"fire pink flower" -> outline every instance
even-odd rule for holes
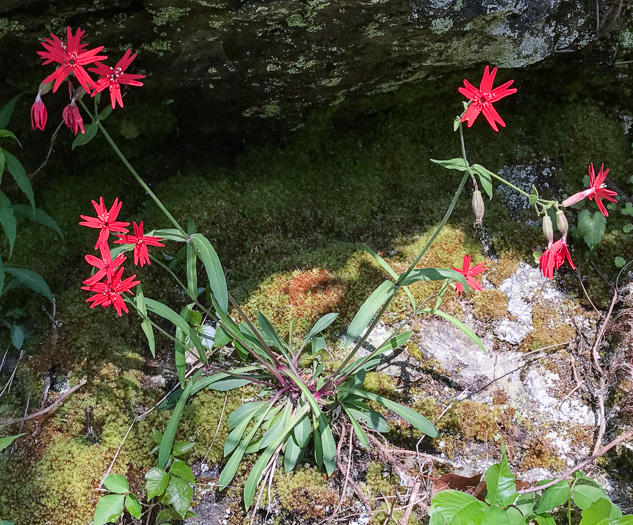
[[[80,40],[86,33],[78,28],[76,33],[73,37],[71,28],[67,26],[67,43],[65,43],[55,35],[51,34],[51,38],[41,42],[46,51],[38,51],[39,56],[44,60],[43,65],[51,63],[60,63],[58,69],[47,77],[43,82],[44,84],[55,79],[53,90],[55,92],[64,79],[73,73],[83,88],[89,93],[94,82],[85,70],[84,66],[97,63],[108,58],[104,55],[96,54],[102,50],[103,46],[86,51],[87,44],[80,44]]]
[[[485,266],[485,262],[481,263],[470,268],[471,256],[469,255],[465,255],[463,261],[463,267],[460,269],[453,266],[453,270],[458,272],[465,276],[466,281],[470,287],[478,291],[482,291],[482,285],[472,277],[487,270]],[[455,286],[460,296],[464,289],[463,283],[457,282]]]
[[[100,197],[100,201],[98,205],[94,200],[91,201],[98,217],[92,217],[81,215],[81,218],[85,220],[79,223],[79,225],[97,229],[100,229],[99,237],[95,246],[95,250],[102,246],[106,246],[110,232],[127,233],[128,231],[125,227],[130,224],[126,222],[115,221],[121,208],[121,204],[116,197],[110,210],[106,210],[103,197]]]
[[[539,266],[543,276],[551,280],[553,276],[554,269],[559,269],[564,263],[566,259],[570,263],[571,268],[575,270],[576,268],[570,256],[566,242],[566,238],[564,237],[552,243],[551,243],[539,259]]]
[[[142,267],[145,263],[150,264],[150,261],[147,246],[151,246],[164,247],[165,245],[159,242],[163,239],[161,237],[147,236],[144,235],[143,227],[143,223],[141,220],[140,224],[133,222],[134,235],[119,235],[119,239],[114,244],[134,244],[134,264]]]
[[[603,198],[613,202],[618,202],[613,197],[617,195],[617,192],[605,188],[604,182],[610,170],[604,170],[604,164],[602,164],[597,176],[592,162],[588,168],[590,179],[590,187],[569,197],[563,201],[562,206],[567,207],[579,202],[586,198],[590,200],[595,199],[600,212],[606,217],[609,216],[607,211],[601,200]]]
[[[41,98],[39,92],[36,97],[35,101],[31,108],[31,121],[32,129],[34,130],[38,129],[44,131],[47,119],[47,111],[45,106]]]
[[[496,66],[490,74],[488,65],[486,66],[482,78],[479,89],[474,86],[464,79],[464,87],[461,87],[457,90],[471,101],[465,112],[461,118],[462,122],[468,121],[468,127],[471,127],[479,114],[482,113],[495,132],[498,132],[497,123],[505,128],[505,123],[492,104],[503,98],[516,92],[518,90],[514,88],[507,89],[513,83],[513,79],[494,89],[492,87],[497,71]]]
[[[134,86],[142,86],[143,84],[137,80],[145,77],[146,75],[125,73],[124,71],[129,67],[137,55],[128,48],[124,55],[113,68],[101,63],[96,64],[90,71],[101,76],[97,81],[92,96],[108,88],[110,95],[112,108],[115,109],[117,103],[123,108],[123,103],[120,88],[121,83]]]
[[[85,301],[92,303],[90,307],[91,309],[100,304],[105,308],[111,305],[116,309],[118,315],[121,316],[123,311],[128,313],[128,309],[121,295],[125,292],[131,293],[129,289],[141,283],[139,280],[134,280],[136,274],[123,280],[121,278],[124,269],[120,268],[111,278],[104,282],[98,282],[92,285],[82,287],[82,289],[95,293],[96,294],[90,297]]]
[[[108,280],[112,279],[116,270],[127,258],[120,253],[113,261],[111,258],[110,248],[106,244],[99,246],[101,257],[101,259],[92,255],[86,255],[85,258],[86,262],[98,269],[96,273],[82,282],[89,286],[94,285],[104,277]]]
[[[64,109],[62,115],[65,123],[72,131],[76,136],[80,129],[82,134],[85,133],[83,121],[82,117],[76,104],[74,98]]]

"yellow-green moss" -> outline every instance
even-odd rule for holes
[[[535,306],[532,313],[533,317],[533,329],[531,333],[531,349],[536,349],[547,346],[555,345],[569,341],[573,341],[576,336],[576,332],[575,328],[569,325],[568,321],[563,318],[557,310],[540,306]]]
[[[309,469],[300,469],[293,472],[276,476],[277,491],[280,499],[280,504],[282,508],[296,513],[301,516],[317,519],[323,519],[326,515],[326,509],[338,503],[338,494],[327,486],[327,476],[315,470]]]
[[[486,289],[473,295],[472,299],[474,307],[474,313],[478,318],[486,320],[496,320],[505,317],[508,313],[508,299],[507,295],[500,291],[495,289]]]

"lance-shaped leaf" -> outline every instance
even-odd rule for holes
[[[356,339],[360,337],[378,311],[392,297],[398,289],[393,281],[387,280],[382,283],[367,299],[361,306],[351,322],[346,335],[345,346],[351,345]]]
[[[226,281],[220,261],[215,250],[209,241],[202,234],[196,233],[189,236],[192,243],[194,243],[200,259],[203,263],[205,267],[212,292],[221,310],[225,312],[228,310],[228,291]]]

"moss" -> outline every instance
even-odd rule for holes
[[[530,349],[534,350],[542,347],[554,345],[566,342],[572,340],[576,337],[576,331],[574,327],[570,326],[567,320],[562,317],[558,311],[540,306],[535,306],[532,313],[533,317],[533,329],[531,333],[531,342]]]
[[[477,294],[474,294],[472,299],[474,306],[474,313],[478,318],[486,320],[496,320],[505,317],[508,313],[508,299],[507,295],[500,291],[495,289],[486,289]]]
[[[338,493],[327,486],[327,477],[318,471],[310,469],[301,469],[293,472],[276,476],[276,484],[281,508],[294,512],[303,518],[321,519],[326,516],[326,511],[338,502]]]
[[[495,286],[498,286],[517,271],[521,258],[520,254],[516,253],[505,253],[498,261],[490,261],[487,265],[488,269],[485,275],[487,280]]]
[[[546,436],[542,435],[529,440],[525,445],[527,449],[520,468],[524,471],[536,468],[542,468],[557,471],[566,467],[565,462],[558,456],[557,451],[554,450],[550,441]]]
[[[365,482],[360,485],[363,492],[369,500],[382,496],[390,496],[395,494],[395,487],[396,479],[388,472],[383,472],[383,464],[376,462],[370,462],[366,474]]]

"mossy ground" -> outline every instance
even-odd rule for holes
[[[387,275],[359,244],[364,242],[383,255],[399,273],[406,267],[442,218],[461,176],[458,172],[444,170],[428,159],[456,157],[459,143],[450,126],[458,105],[445,104],[438,93],[408,91],[392,94],[383,107],[374,101],[350,119],[346,114],[317,118],[286,145],[263,147],[243,153],[230,168],[212,167],[201,149],[194,158],[178,153],[174,172],[150,173],[154,168],[175,166],[172,159],[141,151],[135,155],[131,141],[124,144],[171,212],[184,223],[189,217],[213,243],[225,266],[230,287],[251,315],[261,309],[283,334],[295,316],[299,333],[305,333],[317,317],[332,310],[342,313],[330,332],[330,338],[347,325],[360,304]],[[170,226],[107,150],[99,138],[92,145],[76,150],[72,162],[57,160],[62,171],[39,184],[37,203],[55,218],[66,236],[63,242],[38,225],[20,223],[13,264],[40,271],[55,292],[58,328],[51,333],[48,318],[35,314],[34,334],[44,334],[40,345],[36,336],[27,347],[34,357],[21,365],[17,381],[6,404],[9,413],[20,416],[28,396],[35,407],[41,395],[43,373],[52,369],[58,375],[70,374],[72,382],[86,376],[88,384],[68,399],[53,416],[25,427],[28,433],[9,462],[0,466],[0,516],[23,525],[52,523],[83,524],[90,519],[98,494],[94,490],[135,415],[156,403],[165,392],[149,379],[161,374],[169,386],[175,384],[171,344],[160,340],[157,358],[152,360],[134,314],[119,318],[110,311],[88,309],[78,283],[90,273],[82,255],[93,252],[94,232],[78,227],[79,214],[93,214],[89,199],[103,195],[109,204],[116,195],[123,200],[122,220],[144,220],[146,230]],[[508,128],[496,135],[481,121],[466,133],[471,160],[496,171],[504,164],[545,157],[556,159],[566,178],[546,182],[569,193],[580,190],[588,162],[605,162],[612,170],[613,180],[626,189],[632,166],[629,141],[620,122],[579,89],[574,97],[515,102],[509,100],[504,113]],[[520,261],[532,262],[532,251],[544,248],[539,228],[511,220],[499,197],[486,202],[485,235],[473,227],[468,190],[457,205],[453,218],[422,262],[426,266],[460,266],[464,254],[473,254],[473,264],[490,258],[482,254],[482,239],[498,260],[489,263],[488,279],[496,285],[512,273]],[[611,297],[593,262],[611,279],[616,273],[613,257],[631,252],[633,241],[618,230],[628,219],[614,212],[604,242],[591,253],[576,239],[572,250],[595,304],[602,305]],[[224,403],[224,394],[200,393],[186,409],[178,438],[197,442],[188,459],[200,459],[208,452]],[[442,420],[443,428],[473,440],[498,439],[500,426],[513,424],[498,408],[463,402]],[[131,432],[112,472],[128,474],[137,487],[144,471],[153,465],[151,428],[164,428],[169,413],[154,411]],[[146,296],[164,300],[177,311],[186,298],[156,265],[138,271]],[[557,313],[539,309],[532,347],[551,345],[568,336],[557,329],[555,341],[551,336]],[[503,298],[498,293],[486,292],[473,300],[477,317],[493,320],[503,309]],[[100,443],[94,444],[85,437],[85,406],[93,406]],[[121,137],[144,139],[126,118],[113,116],[106,125],[122,126]],[[417,399],[413,406],[432,417],[441,409],[429,396]],[[207,461],[219,463],[226,430],[222,424]],[[392,322],[405,318],[405,296],[393,302],[387,317]],[[369,376],[371,388],[396,394],[389,378]],[[443,307],[450,313],[460,313],[455,292],[448,293]],[[418,301],[436,288],[423,282],[411,288]],[[240,392],[229,395],[224,415],[240,403]],[[576,279],[563,270],[560,283],[576,288]],[[174,126],[168,122],[151,141],[155,143]],[[371,465],[367,485],[382,478]],[[176,258],[179,249],[168,244],[163,253]],[[34,314],[40,312],[37,299],[27,299]],[[8,301],[21,302],[23,295],[14,295]]]

